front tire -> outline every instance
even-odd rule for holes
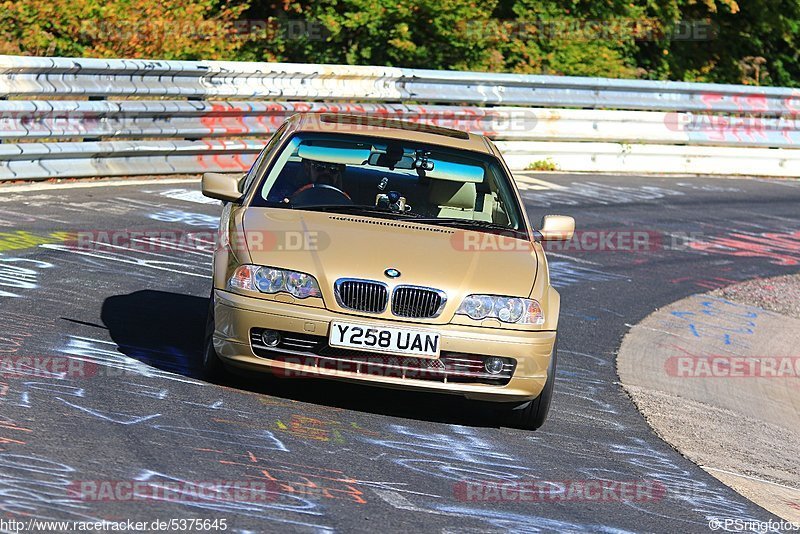
[[[529,430],[535,430],[539,428],[543,425],[547,418],[553,395],[556,372],[557,360],[557,340],[555,341],[549,367],[548,368],[545,386],[538,397],[526,403],[509,410],[506,417],[506,424],[511,427]]]
[[[209,307],[207,316],[202,357],[200,371],[200,376],[205,380],[210,381],[217,380],[225,374],[225,369],[222,361],[217,354],[213,344],[213,336],[215,329],[214,306],[214,295],[213,290],[209,299]]]

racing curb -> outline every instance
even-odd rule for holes
[[[630,330],[623,340],[616,361],[621,384],[656,433],[678,451],[740,494],[785,520],[800,522],[800,365],[800,320],[707,294],[691,296],[656,311]]]

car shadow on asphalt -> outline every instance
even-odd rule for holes
[[[133,293],[109,297],[102,304],[101,319],[120,352],[155,368],[193,378],[199,377],[208,302],[208,298],[153,290],[141,290]],[[228,373],[213,382],[220,385],[275,397],[350,410],[410,419],[471,426],[499,427],[498,412],[485,404],[464,399],[459,396],[381,388],[347,382],[314,378],[280,378],[267,373],[245,375]]]

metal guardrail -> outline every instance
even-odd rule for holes
[[[692,175],[696,174],[707,175],[733,176],[738,175],[759,176],[800,177],[800,150],[775,149],[680,145],[634,144],[621,146],[615,143],[525,142],[497,142],[498,146],[512,169],[524,169],[531,160],[531,154],[545,154],[563,170],[602,173],[626,173],[645,174],[650,173]]]
[[[756,112],[761,114],[778,115],[800,112],[800,93],[792,89],[692,83],[425,70],[382,67],[202,61],[198,62],[110,59],[31,58],[0,55],[0,96],[91,96],[98,97],[121,96],[280,99],[446,102],[450,103],[678,111]]]
[[[167,137],[231,137],[252,136],[263,137],[275,131],[287,118],[298,112],[337,112],[375,115],[466,129],[492,136],[523,137],[533,130],[537,116],[536,111],[519,108],[478,108],[447,106],[414,106],[398,104],[332,104],[316,102],[202,101],[129,100],[125,101],[0,101],[0,139],[65,139],[84,137],[160,138]]]
[[[232,139],[228,140],[178,141],[126,141],[0,144],[0,181],[60,177],[120,176],[171,174],[190,174],[206,172],[241,172],[249,168],[264,145],[263,141]]]
[[[563,170],[627,172],[648,171],[794,175],[800,151],[800,92],[790,89],[724,85],[418,70],[378,67],[215,62],[80,59],[0,56],[0,180],[76,176],[178,173],[245,169],[266,138],[285,118],[299,111],[328,111],[378,115],[458,128],[488,135],[507,148],[513,167],[522,168],[537,160],[549,158]]]
[[[779,117],[720,116],[687,112],[656,112],[556,109],[551,108],[430,106],[395,104],[331,104],[316,102],[198,101],[131,100],[123,101],[57,101],[0,101],[0,140],[35,140],[39,139],[70,140],[76,138],[207,138],[251,136],[260,137],[271,134],[285,119],[298,112],[338,112],[374,115],[467,130],[501,140],[520,140],[603,141],[625,143],[650,143],[753,147],[792,148],[800,146],[800,121]]]

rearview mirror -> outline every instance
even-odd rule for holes
[[[240,200],[243,195],[239,190],[238,183],[244,175],[238,174],[216,173],[204,173],[202,177],[202,194],[207,197],[229,202],[236,202]]]
[[[575,222],[574,217],[557,215],[548,215],[543,217],[539,231],[542,236],[542,240],[547,241],[565,241],[571,239],[574,233],[575,227]]]
[[[369,164],[373,166],[386,167],[387,169],[390,165],[389,157],[384,153],[376,152],[369,155]],[[391,161],[393,169],[398,169],[409,170],[414,169],[414,165],[415,161],[413,157],[405,155],[395,162]]]

